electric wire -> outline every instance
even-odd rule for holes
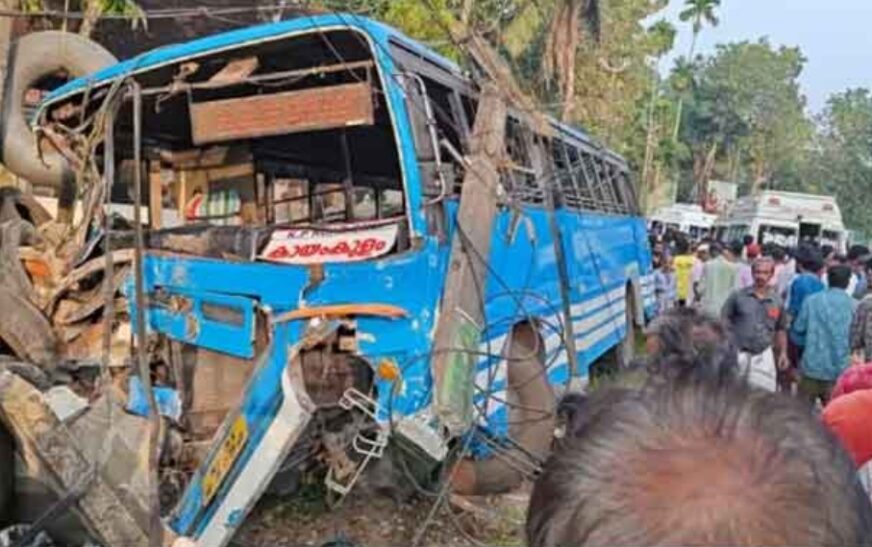
[[[494,269],[487,258],[469,241],[462,226],[457,222],[455,227],[463,245],[463,250],[468,261],[476,260],[483,264],[488,273],[487,278],[496,280],[505,290],[500,294],[504,296],[511,296],[516,302],[525,319],[534,321],[539,325],[543,321],[538,314],[529,313],[521,295],[528,294],[527,286],[523,290],[511,289],[508,284]],[[450,482],[446,481],[441,490],[433,492],[424,488],[419,490],[436,497],[436,501],[432,510],[426,521],[421,525],[424,532],[445,498]],[[490,337],[486,339],[487,350],[483,352],[470,351],[466,349],[450,349],[446,351],[460,351],[480,357],[509,361],[513,358],[502,353],[495,353],[490,345],[492,341]],[[455,453],[458,462],[468,454],[472,442],[476,434],[485,439],[485,443],[490,442],[496,449],[496,444],[487,435],[483,436],[475,427],[472,434],[466,436],[459,449]],[[476,290],[484,321],[481,327],[483,333],[492,331],[495,327],[486,321],[486,306],[483,287],[476,281]],[[492,388],[498,366],[490,366],[487,383],[484,392],[488,400],[493,397]],[[327,45],[338,59],[344,62],[342,57],[326,35],[322,33]],[[444,122],[454,125],[454,120],[442,110],[441,115]],[[394,420],[393,411],[388,411],[390,426],[394,427]],[[542,182],[551,180],[556,176],[552,174],[538,179]],[[558,318],[558,328],[562,334],[563,326],[559,323],[562,319],[559,314],[555,314]],[[555,356],[559,356],[560,350],[566,350],[562,342]],[[500,400],[508,409],[512,402]],[[418,358],[431,358],[435,355],[431,353]],[[543,367],[542,374],[547,374],[548,366]],[[537,337],[537,346],[545,341]],[[420,540],[421,536],[416,534],[416,542]],[[539,295],[544,301],[546,297]],[[542,413],[548,413],[544,408]],[[416,487],[421,486],[414,482]],[[383,47],[379,43],[377,47]],[[382,89],[378,91],[385,93]],[[485,408],[485,418],[486,414],[487,408]],[[406,466],[405,470],[409,471]]]

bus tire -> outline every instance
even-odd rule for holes
[[[40,79],[63,70],[76,77],[90,74],[117,62],[114,56],[97,43],[75,34],[58,31],[45,31],[25,35],[15,42],[11,48],[6,78],[2,122],[2,156],[0,160],[13,173],[35,185],[59,188],[65,182],[75,181],[75,177],[61,155],[49,147],[40,158],[38,151],[39,143],[26,118],[24,101],[26,93]]]
[[[632,362],[636,355],[636,345],[637,331],[636,324],[634,320],[635,300],[634,293],[632,287],[628,285],[625,297],[625,335],[618,347],[617,364],[619,369],[624,369]]]
[[[482,460],[464,459],[458,462],[450,478],[454,492],[463,495],[490,495],[508,492],[520,486],[524,479],[524,474],[508,461],[519,459],[544,461],[550,450],[555,424],[555,395],[548,381],[545,363],[545,353],[542,339],[532,325],[525,323],[515,327],[512,334],[508,355],[508,399],[517,401],[517,405],[509,408],[509,434],[519,448],[508,448],[506,457],[492,456]]]
[[[599,358],[590,368],[590,381],[594,386],[602,381],[612,378],[628,367],[635,357],[636,351],[635,343],[637,331],[634,319],[635,301],[632,287],[628,284],[625,295],[626,303],[624,317],[625,336],[614,346]]]

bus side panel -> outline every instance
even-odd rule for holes
[[[494,222],[488,271],[486,280],[485,315],[486,319],[479,349],[481,356],[477,367],[475,405],[477,409],[479,424],[492,435],[499,437],[508,435],[507,388],[507,362],[502,357],[513,325],[530,320],[538,324],[545,351],[545,363],[550,383],[563,385],[568,377],[567,358],[562,344],[561,329],[562,319],[558,276],[552,239],[546,212],[539,206],[524,206],[521,216],[505,210],[499,212]],[[481,456],[488,454],[488,447],[473,443],[472,453]]]
[[[610,349],[623,340],[627,333],[626,324],[627,304],[635,306],[630,311],[638,324],[654,313],[654,291],[647,240],[642,220],[634,217],[614,216],[585,212],[576,216],[577,227],[573,233],[573,248],[580,300],[578,313],[573,309],[574,330],[583,371]],[[597,318],[584,320],[588,315]],[[628,296],[633,299],[628,303]]]
[[[523,217],[513,222],[512,212],[500,212],[494,224],[485,305],[487,321],[479,350],[482,354],[477,368],[475,401],[480,423],[492,436],[500,437],[508,434],[508,412],[503,402],[507,396],[507,362],[500,357],[513,324],[536,317],[543,339],[549,383],[557,387],[566,385],[569,378],[569,360],[563,340],[563,321],[557,263],[546,210],[538,207],[525,207]],[[625,319],[628,287],[634,291],[634,301],[653,314],[653,307],[643,305],[643,301],[653,304],[653,283],[644,222],[637,218],[584,213],[561,208],[556,213],[566,256],[570,290],[572,323],[581,377],[587,377],[590,365],[626,337]],[[473,454],[486,456],[487,448],[473,445]]]
[[[635,255],[639,268],[639,290],[635,297],[637,308],[635,317],[637,326],[643,326],[649,320],[653,319],[657,312],[654,281],[653,260],[652,251],[649,245],[648,236],[644,220],[632,217],[631,221],[634,231]]]

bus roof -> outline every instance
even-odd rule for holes
[[[400,40],[406,46],[443,68],[459,74],[461,70],[457,65],[404,35],[400,31],[369,18],[353,14],[332,13],[323,15],[303,16],[277,22],[262,24],[165,46],[145,52],[132,58],[105,68],[93,74],[76,79],[55,90],[43,101],[45,106],[84,91],[88,87],[107,83],[118,78],[132,75],[207,54],[278,39],[304,31],[328,27],[349,28],[361,30],[386,45],[390,38]]]
[[[656,210],[649,216],[649,220],[670,223],[676,223],[680,224],[687,223],[692,225],[712,227],[717,219],[717,215],[705,212],[699,204],[675,203],[671,205]]]
[[[834,229],[843,229],[841,212],[834,196],[775,191],[764,191],[755,196],[746,196],[739,199],[723,221],[724,224],[733,224],[752,219],[771,220],[790,223],[795,223],[802,219],[807,222],[818,222]]]
[[[305,31],[328,28],[345,28],[358,30],[368,35],[385,51],[391,41],[398,42],[421,57],[460,78],[467,79],[462,70],[458,65],[394,28],[367,17],[349,13],[332,13],[319,15],[303,16],[277,22],[262,24],[161,47],[141,54],[86,76],[71,81],[49,94],[41,104],[32,120],[39,120],[45,110],[54,104],[81,94],[87,90],[106,85],[115,80],[225,50],[231,50],[242,46],[277,40]],[[582,129],[564,124],[549,116],[552,126],[566,137],[583,142],[600,150],[613,161],[626,165],[626,159],[599,144]]]

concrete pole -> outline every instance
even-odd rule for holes
[[[10,50],[12,39],[13,27],[15,19],[11,17],[0,17],[0,81],[5,82]],[[18,0],[0,0],[0,10],[9,11],[14,11],[19,9]],[[0,86],[0,105],[4,104],[3,103],[5,91],[5,86]]]
[[[5,87],[7,69],[12,39],[13,27],[15,19],[11,17],[0,17],[0,112],[2,112],[6,86]],[[13,185],[20,187],[17,177],[7,170],[0,166],[0,186]],[[18,9],[18,0],[0,0],[0,10],[14,10]]]

